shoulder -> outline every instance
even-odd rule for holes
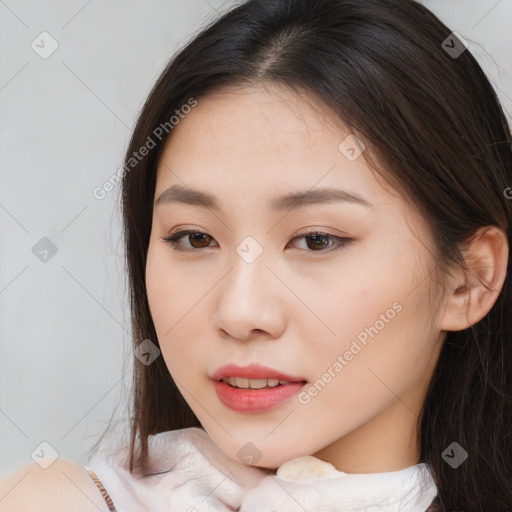
[[[44,469],[45,464],[30,463],[0,481],[0,512],[17,512],[21,509],[25,512],[61,512],[72,510],[76,512],[108,512],[108,508],[101,494],[85,468],[69,460],[60,458],[54,461],[43,459],[41,462],[50,464]]]

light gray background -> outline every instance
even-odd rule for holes
[[[93,188],[100,186],[120,167],[134,121],[149,90],[172,54],[205,24],[235,3],[212,0],[96,0],[50,1],[0,0],[0,477],[31,461],[31,453],[50,450],[42,441],[49,443],[60,456],[86,465],[88,448],[97,440],[118,404],[114,421],[125,417],[131,381],[130,327],[117,188],[101,201],[92,196]],[[423,2],[451,28],[469,40],[471,49],[490,77],[512,122],[512,0],[430,0]],[[50,33],[60,46],[51,56],[43,60],[30,45],[44,31]],[[34,255],[31,248],[46,236],[58,250],[45,264]],[[121,436],[123,421],[117,424]]]

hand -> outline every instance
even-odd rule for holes
[[[161,433],[148,437],[148,458],[144,466],[135,467],[133,473],[128,472],[128,447],[121,448],[112,455],[99,457],[88,464],[97,474],[113,501],[118,512],[226,512],[238,509],[246,492],[257,485],[268,473],[262,470],[236,462],[221,451],[214,443],[206,432],[198,428],[189,428]]]

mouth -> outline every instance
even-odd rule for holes
[[[276,408],[289,400],[302,391],[306,381],[282,383],[272,387],[268,386],[257,388],[250,388],[233,386],[223,380],[217,381],[213,381],[215,391],[220,402],[226,407],[238,413],[251,414],[263,413]]]
[[[246,366],[241,366],[231,363],[220,367],[209,377],[215,381],[223,381],[234,387],[257,389],[265,387],[275,387],[283,383],[287,384],[300,382],[304,383],[308,381],[303,377],[298,377],[287,374],[267,366],[261,365],[257,363],[252,363]]]
[[[285,386],[294,383],[306,384],[306,380],[300,381],[295,381],[281,380],[274,378],[270,378],[252,379],[240,377],[232,377],[226,378],[227,377],[217,380],[217,382],[223,382],[234,388],[243,389],[252,389],[256,390],[263,389],[267,389]]]
[[[307,382],[305,378],[292,376],[268,367],[254,363],[248,366],[242,367],[233,364],[229,364],[218,368],[210,378],[213,382],[216,393],[221,403],[228,408],[241,413],[261,413],[274,408],[283,403],[301,391]]]

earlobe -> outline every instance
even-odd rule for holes
[[[507,274],[507,270],[509,249],[506,235],[503,230],[494,226],[485,226],[477,230],[469,245],[462,253],[469,270],[460,269],[448,282],[449,287],[446,291],[445,306],[440,326],[443,331],[456,331],[465,329],[481,320],[491,309],[495,303],[500,293]]]

